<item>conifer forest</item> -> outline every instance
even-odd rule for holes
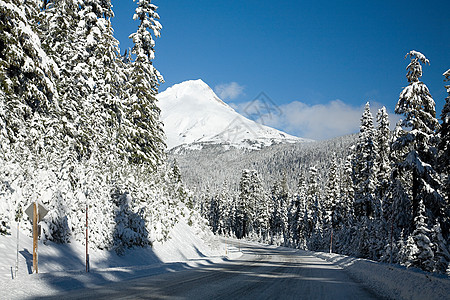
[[[111,23],[114,14],[110,0],[0,0],[0,234],[7,235],[12,233],[12,222],[26,220],[25,209],[37,199],[50,210],[42,223],[42,240],[68,244],[71,240],[84,241],[86,214],[90,215],[91,246],[123,253],[126,248],[151,246],[153,242],[167,239],[171,228],[183,217],[192,222],[207,224],[215,234],[300,249],[338,253],[440,273],[450,273],[450,69],[443,74],[442,83],[448,94],[442,111],[437,113],[435,102],[421,76],[430,62],[421,52],[411,50],[405,56],[406,76],[403,89],[395,103],[395,111],[401,118],[392,132],[386,108],[382,108],[373,116],[368,101],[361,117],[359,133],[323,141],[276,144],[256,150],[235,148],[217,144],[195,149],[181,146],[168,150],[157,97],[163,77],[153,65],[156,41],[162,29],[156,7],[150,0],[135,1],[136,30],[131,36],[133,48],[122,54]],[[31,226],[27,221],[22,223],[31,233]]]

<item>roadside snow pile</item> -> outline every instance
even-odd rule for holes
[[[197,226],[191,227],[187,225],[184,221],[182,221],[176,224],[171,234],[171,238],[167,241],[163,243],[158,242],[154,244],[153,250],[154,250],[156,256],[163,262],[177,262],[194,260],[203,258],[204,257],[217,257],[225,254],[225,248],[219,241],[218,237],[214,236],[210,230],[205,228],[201,228]]]
[[[450,299],[450,278],[445,275],[437,275],[425,272],[418,269],[407,268],[397,265],[390,265],[382,263],[332,253],[310,252],[311,254],[334,264],[345,270],[356,281],[362,282],[378,293],[389,298],[396,299]]]
[[[34,297],[54,295],[62,291],[93,287],[111,282],[115,282],[177,270],[181,270],[222,261],[226,252],[225,246],[208,230],[196,224],[192,227],[182,220],[174,226],[167,243],[154,243],[154,247],[127,249],[124,256],[119,256],[113,251],[89,250],[91,273],[85,273],[85,247],[82,243],[74,242],[67,244],[56,244],[48,241],[46,246],[40,241],[38,246],[39,260],[39,274],[30,275],[32,270],[32,239],[22,232],[20,233],[19,260],[19,270],[16,278],[12,279],[15,273],[16,251],[16,234],[9,236],[0,236],[0,299],[21,299],[29,297]]]

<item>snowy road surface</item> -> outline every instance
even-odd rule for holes
[[[140,278],[106,285],[93,289],[76,290],[60,295],[54,298],[74,299],[81,298],[101,299],[126,298],[131,299],[142,298],[165,299],[234,299],[238,298],[247,299],[373,299],[377,296],[352,279],[341,269],[323,260],[299,251],[247,243],[241,243],[235,247],[240,247],[243,254],[239,259],[223,263],[181,271],[171,272],[159,275]]]

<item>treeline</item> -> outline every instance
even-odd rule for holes
[[[130,52],[121,56],[110,20],[114,15],[110,0],[81,0],[39,1],[1,0],[0,8],[0,233],[10,234],[12,222],[26,219],[22,212],[31,202],[40,201],[50,210],[43,222],[43,239],[62,243],[68,242],[72,238],[84,240],[86,209],[88,213],[91,244],[99,248],[113,248],[120,252],[127,247],[135,245],[149,245],[152,241],[165,239],[174,223],[186,212],[183,202],[186,196],[180,183],[166,162],[164,136],[155,97],[163,78],[153,65],[155,38],[160,35],[161,26],[155,5],[149,0],[138,1],[134,18],[139,25],[130,37],[135,44]],[[22,226],[30,227],[28,222],[22,222]]]
[[[196,201],[198,208],[209,221],[213,231],[221,234],[253,239],[285,246],[318,251],[329,251],[387,262],[397,263],[410,267],[417,267],[429,272],[450,273],[450,251],[449,158],[450,86],[446,86],[449,95],[441,114],[442,124],[437,121],[434,102],[425,84],[419,80],[422,74],[422,65],[429,62],[420,52],[412,51],[407,55],[412,60],[407,68],[407,77],[409,84],[401,93],[395,111],[404,117],[397,125],[394,132],[390,132],[388,116],[385,107],[378,111],[375,126],[368,102],[361,119],[360,133],[350,148],[346,151],[338,147],[314,158],[307,169],[293,165],[293,158],[279,150],[278,171],[253,163],[258,169],[243,169],[237,189],[230,186],[229,181],[223,181],[220,188],[214,188],[213,192],[203,189]],[[310,152],[303,149],[299,154],[299,161],[305,161]],[[267,187],[266,177],[277,178],[271,186]],[[443,74],[446,81],[450,81],[450,69]],[[318,144],[317,153],[325,148]]]

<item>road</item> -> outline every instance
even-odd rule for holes
[[[86,298],[93,299],[234,299],[377,299],[376,295],[353,280],[341,269],[325,261],[301,251],[284,248],[278,248],[250,243],[240,243],[240,247],[243,254],[239,259],[209,266],[151,276],[109,284],[93,289],[79,290],[56,298],[69,299]]]

